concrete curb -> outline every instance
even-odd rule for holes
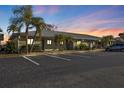
[[[34,53],[27,55],[24,56],[34,56],[41,55],[52,54],[53,55],[64,54],[77,53],[81,53],[94,52],[101,52],[105,50],[103,49],[95,49],[97,50],[93,50],[83,51],[79,51],[73,50],[75,51],[71,50],[73,51],[52,51],[46,52]]]
[[[5,54],[0,55],[0,58],[8,58],[15,57],[28,56],[32,56],[45,55],[49,54],[56,55],[61,54],[65,54],[78,53],[82,53],[95,52],[101,52],[105,50],[103,49],[95,49],[95,50],[81,51],[74,50],[70,51],[52,51],[40,52],[36,52],[26,55],[28,54],[19,54],[21,55],[17,54],[7,54],[3,55]]]

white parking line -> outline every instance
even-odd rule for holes
[[[46,56],[54,58],[61,59],[67,61],[71,61],[71,59],[61,57],[52,55],[44,55]]]
[[[22,56],[23,58],[33,63],[38,66],[41,65],[35,61],[34,61],[29,58],[25,56]]]

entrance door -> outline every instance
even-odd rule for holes
[[[73,42],[71,41],[67,42],[66,40],[66,49],[69,50],[73,50]]]

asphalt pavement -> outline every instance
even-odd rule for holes
[[[40,88],[45,87],[92,87],[124,87],[124,83],[119,81],[118,85],[116,81],[111,81],[111,82],[107,81],[111,78],[105,78],[108,77],[109,75],[108,73],[107,76],[104,74],[98,79],[96,79],[98,75],[102,73],[98,71],[105,70],[105,72],[103,73],[106,73],[111,70],[106,70],[108,69],[120,67],[124,68],[124,52],[88,52],[86,53],[80,53],[60,54],[47,54],[35,56],[24,56],[16,57],[4,58],[0,58],[0,87],[4,87],[8,88],[15,87],[40,87]],[[123,75],[117,79],[121,78],[122,80],[123,82],[124,78]],[[92,78],[94,80],[96,80],[91,82]],[[92,73],[96,73],[97,71],[97,74],[96,75]],[[124,74],[123,72],[120,74]],[[83,74],[83,78],[82,76]],[[103,85],[102,83],[103,81]]]

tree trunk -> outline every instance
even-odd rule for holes
[[[28,26],[26,26],[26,52],[28,55]]]
[[[39,34],[40,44],[40,51],[42,51],[42,32],[40,30]]]
[[[18,55],[20,53],[19,48],[20,50],[20,44],[19,46],[20,42],[19,43],[20,36],[18,36],[18,46],[17,44],[18,48]]]
[[[60,44],[59,43],[61,42],[57,42],[57,48],[60,52]]]
[[[31,47],[30,52],[32,52],[34,45],[35,40],[36,42],[37,32],[38,32],[37,29],[33,38],[33,41]]]

